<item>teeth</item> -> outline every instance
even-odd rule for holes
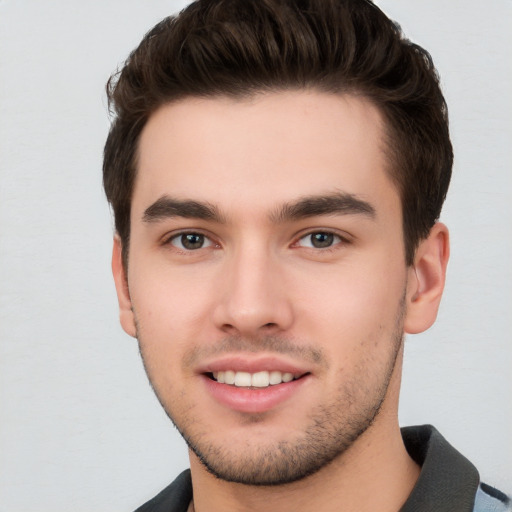
[[[272,371],[263,371],[252,374],[247,372],[227,370],[212,373],[214,378],[217,382],[238,386],[236,387],[255,387],[262,388],[292,381],[294,379],[294,375],[288,372]]]
[[[227,384],[231,384],[231,385],[235,384],[235,372],[233,371],[225,371],[224,374],[224,382]]]
[[[240,387],[250,387],[252,384],[251,374],[247,372],[236,372],[235,377],[235,383],[234,381],[235,386]]]
[[[282,381],[282,373],[278,371],[271,371],[269,375],[269,382],[271,385],[280,384]]]
[[[262,372],[253,373],[251,381],[251,385],[254,387],[268,387],[270,383],[269,380],[269,372],[265,371],[260,371]]]

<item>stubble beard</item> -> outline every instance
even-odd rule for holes
[[[326,404],[321,404],[314,408],[309,417],[309,425],[299,437],[270,441],[264,446],[248,446],[246,450],[231,450],[229,446],[216,444],[210,430],[214,425],[204,425],[206,431],[198,432],[192,415],[178,415],[153,386],[142,344],[138,334],[139,348],[150,382],[157,397],[165,411],[186,442],[189,448],[210,473],[221,480],[253,486],[273,486],[287,484],[301,480],[317,472],[344,454],[374,423],[384,402],[403,343],[403,321],[405,313],[405,294],[400,302],[393,333],[389,340],[390,346],[389,357],[379,370],[379,382],[369,382],[365,368],[359,368],[357,374],[358,379],[340,384],[336,400]],[[247,423],[256,423],[263,420],[258,415],[247,419]],[[279,339],[267,339],[267,346],[279,344]]]

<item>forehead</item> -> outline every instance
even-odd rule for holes
[[[296,200],[300,196],[340,191],[366,198],[373,197],[396,204],[398,195],[386,172],[387,162],[384,149],[384,126],[381,114],[371,102],[360,97],[303,91],[288,91],[262,94],[241,100],[223,97],[207,98],[188,98],[163,106],[153,114],[142,132],[138,150],[138,166],[131,213],[136,214],[163,195],[210,202],[229,209],[256,207],[269,210],[277,203]]]

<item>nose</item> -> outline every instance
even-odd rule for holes
[[[279,262],[277,257],[261,248],[257,250],[246,248],[226,259],[219,285],[218,301],[214,309],[214,322],[217,328],[231,335],[238,335],[246,337],[255,337],[265,334],[276,334],[288,330],[293,323],[293,310],[282,267]]]

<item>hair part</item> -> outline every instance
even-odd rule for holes
[[[103,181],[107,198],[113,209],[116,229],[122,241],[124,265],[128,262],[131,202],[137,170],[137,151],[140,134],[151,115],[162,105],[188,97],[210,97],[223,96],[242,98],[263,92],[308,89],[335,94],[355,94],[368,99],[380,110],[386,123],[385,144],[389,175],[399,191],[402,206],[405,258],[408,265],[413,263],[415,251],[439,217],[450,181],[453,157],[449,136],[447,107],[439,85],[439,78],[429,53],[404,37],[399,26],[388,18],[369,0],[197,0],[177,15],[165,18],[152,29],[127,59],[123,68],[108,80],[107,89],[109,105],[114,117],[104,150]]]

